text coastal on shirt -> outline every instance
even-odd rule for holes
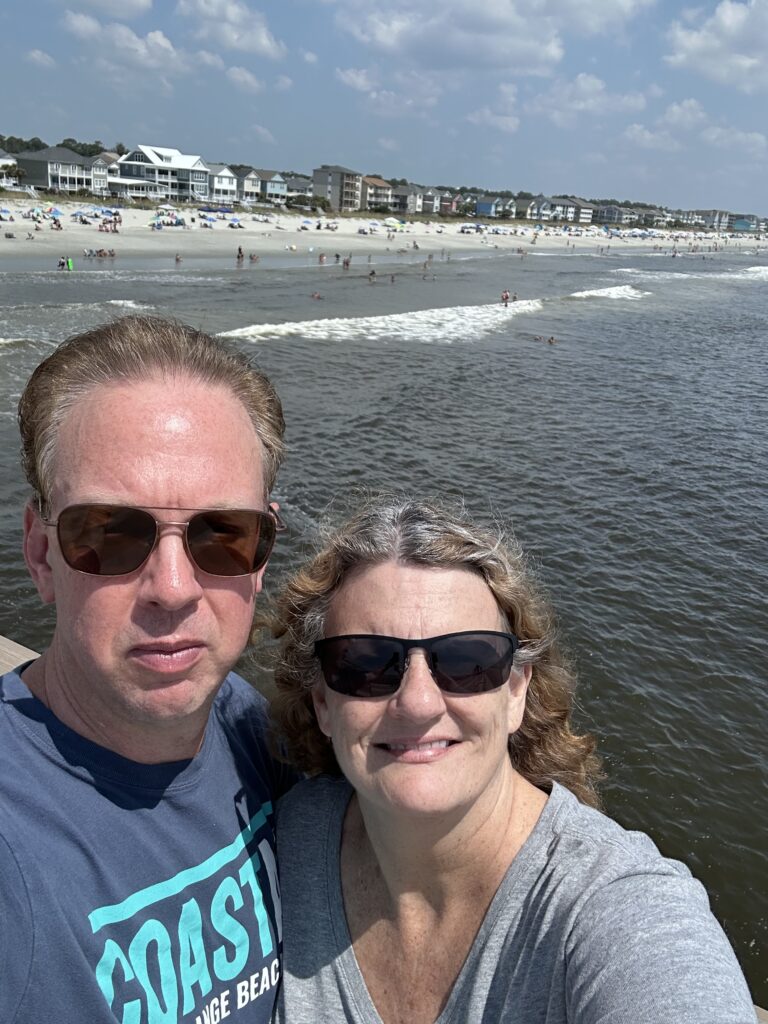
[[[273,808],[266,803],[234,841],[200,864],[183,870],[173,877],[134,893],[117,905],[98,907],[87,916],[93,933],[103,939],[103,951],[95,969],[96,980],[108,1004],[123,1024],[171,1024],[198,1008],[195,1024],[217,1024],[275,987],[279,979],[280,906],[275,857],[267,839],[256,842]],[[275,942],[261,889],[266,879],[278,930]]]
[[[116,1024],[266,1024],[270,1020],[280,974],[282,936],[280,892],[275,859],[274,800],[293,783],[293,774],[271,757],[265,738],[267,716],[265,702],[244,680],[230,673],[215,700],[200,752],[192,761],[153,765],[132,763],[72,732],[32,695],[17,672],[0,676],[0,998],[1,1024]]]

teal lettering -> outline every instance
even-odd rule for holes
[[[128,959],[118,944],[110,938],[105,944],[104,950],[95,971],[96,980],[110,1008],[112,1008],[115,999],[114,974],[116,967],[120,964],[125,981],[132,981],[135,976]],[[139,1000],[133,1000],[124,1004],[121,1024],[140,1024],[141,1016],[141,1004]]]
[[[195,1000],[192,990],[194,984],[198,985],[203,996],[208,995],[213,987],[207,963],[202,931],[202,916],[196,899],[191,899],[183,905],[178,926],[180,956],[179,960],[180,976],[180,984],[183,995],[183,1014],[187,1014],[194,1006]]]
[[[227,957],[226,948],[223,944],[213,951],[213,969],[217,978],[223,981],[230,981],[241,972],[248,958],[250,944],[247,929],[228,912],[227,904],[231,903],[232,910],[237,911],[243,907],[244,902],[241,890],[234,878],[227,876],[222,880],[213,897],[210,912],[212,925],[218,933],[232,945],[234,953],[231,959]]]
[[[150,918],[142,926],[133,938],[129,948],[129,957],[137,979],[144,989],[147,999],[147,1024],[176,1024],[178,1015],[178,997],[170,937],[161,922]],[[157,962],[163,1006],[153,987],[149,974],[148,952],[150,944],[155,944],[157,948]]]
[[[251,890],[254,902],[254,912],[258,927],[260,943],[263,957],[269,956],[272,952],[274,947],[260,886],[255,874],[253,860],[258,866],[258,854],[254,853],[253,858],[246,861],[240,870],[239,875],[243,888],[247,885]]]

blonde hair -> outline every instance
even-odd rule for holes
[[[390,560],[417,566],[467,569],[481,576],[492,592],[511,629],[522,643],[514,658],[517,667],[529,664],[532,672],[522,725],[510,740],[510,758],[515,768],[532,784],[549,790],[554,780],[569,788],[583,803],[598,806],[597,783],[600,773],[594,738],[572,732],[571,717],[575,677],[559,649],[551,606],[535,581],[516,542],[502,533],[477,527],[463,507],[451,508],[439,502],[412,499],[398,495],[380,494],[369,497],[351,519],[328,536],[322,549],[290,579],[279,597],[272,632],[283,639],[276,667],[272,715],[278,737],[284,743],[291,761],[304,772],[341,774],[333,750],[317,724],[310,691],[321,678],[313,643],[324,636],[325,619],[332,599],[352,572]]]
[[[160,378],[185,377],[196,382],[228,389],[244,406],[263,447],[265,497],[271,490],[283,456],[284,420],[280,401],[268,377],[253,366],[246,356],[197,329],[172,320],[155,317],[128,316],[69,338],[35,369],[21,396],[18,413],[22,445],[22,466],[41,511],[47,511],[55,472],[56,443],[60,427],[70,410],[88,393],[95,388]]]

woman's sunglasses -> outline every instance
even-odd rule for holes
[[[220,509],[196,511],[188,520],[180,522],[156,519],[147,509],[116,505],[85,504],[66,507],[56,520],[44,520],[48,525],[55,526],[63,558],[71,568],[86,574],[100,576],[122,576],[138,570],[147,560],[157,544],[161,529],[170,526],[182,527],[185,548],[192,562],[205,573],[222,577],[237,577],[255,573],[267,563],[278,530],[284,529],[283,523],[274,511]],[[164,511],[166,507],[155,507],[154,511]]]
[[[440,689],[451,694],[475,694],[489,692],[502,686],[508,679],[519,642],[514,634],[494,631],[464,631],[416,640],[369,634],[335,636],[316,641],[314,647],[326,683],[332,690],[351,697],[376,697],[392,695],[398,690],[406,669],[410,650],[417,648],[424,651],[430,671]]]

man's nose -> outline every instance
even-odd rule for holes
[[[184,540],[184,527],[173,524],[159,524],[160,535],[152,552],[141,570],[140,585],[141,599],[148,603],[155,604],[169,611],[175,611],[199,600],[203,592],[198,576],[198,570],[188,554]]]

